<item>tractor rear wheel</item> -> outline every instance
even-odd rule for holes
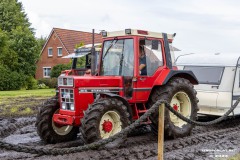
[[[81,131],[84,138],[87,142],[87,143],[91,143],[101,139],[105,139],[110,137],[114,135],[119,132],[130,124],[130,120],[129,119],[130,115],[127,110],[127,107],[119,100],[112,98],[103,98],[95,102],[88,108],[84,114],[84,118],[81,120],[82,126]]]
[[[193,120],[196,120],[197,116],[198,106],[197,107],[198,100],[196,96],[197,92],[193,89],[193,85],[186,79],[182,78],[173,78],[164,86],[158,88],[154,90],[150,98],[149,104],[150,108],[156,101],[160,100],[164,100],[168,101],[171,106],[177,111],[184,116]],[[172,113],[167,109],[165,109],[164,131],[166,137],[172,138],[183,137],[189,135],[194,126],[194,125],[188,123],[180,119],[175,115]],[[150,116],[152,123],[151,125],[153,132],[157,134],[158,128],[158,111]]]
[[[79,127],[71,126],[69,125],[65,126],[58,124],[56,124],[53,120],[53,114],[59,112],[59,104],[57,98],[58,97],[53,97],[44,104],[43,107],[41,107],[37,115],[36,125],[37,129],[37,132],[41,139],[46,143],[56,143],[74,140],[75,139],[77,138],[77,134],[79,131]]]

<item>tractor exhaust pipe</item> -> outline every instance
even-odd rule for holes
[[[95,53],[94,40],[95,36],[94,38],[95,34],[95,30],[93,28],[92,31],[92,42],[91,57],[91,75],[95,75],[95,65],[96,67],[95,62]]]

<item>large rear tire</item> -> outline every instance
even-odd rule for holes
[[[193,120],[197,120],[197,116],[198,106],[197,107],[198,100],[196,96],[197,92],[194,90],[193,86],[189,81],[189,80],[182,78],[173,78],[164,86],[155,89],[152,94],[150,98],[149,104],[150,108],[156,101],[161,100],[165,100],[169,102],[169,103],[173,108],[184,116]],[[176,116],[167,109],[165,109],[164,131],[166,137],[170,138],[174,138],[188,136],[191,132],[194,126],[194,125],[188,123],[183,121]],[[158,130],[158,111],[150,116],[150,118],[152,122],[151,127],[152,127],[152,131],[157,134]]]
[[[84,115],[84,117],[81,121],[82,125],[81,131],[83,136],[87,143],[91,143],[97,141],[101,139],[109,138],[109,137],[114,135],[119,132],[130,124],[130,120],[129,119],[130,115],[127,110],[127,107],[119,100],[112,98],[102,98],[104,99],[100,99],[92,104],[86,111]]]
[[[53,121],[53,114],[58,112],[59,110],[59,104],[57,98],[58,97],[53,97],[45,103],[44,103],[43,107],[41,107],[37,115],[36,125],[37,129],[37,132],[41,139],[46,143],[57,143],[62,142],[69,141],[73,140],[77,138],[77,134],[79,131],[79,127],[71,126],[70,125],[64,126],[57,124]]]

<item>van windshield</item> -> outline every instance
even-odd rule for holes
[[[224,70],[224,67],[214,66],[208,66],[210,67],[202,66],[186,66],[185,65],[184,70],[189,70],[193,71],[193,72],[198,80],[200,84],[212,84],[219,85],[221,82],[222,75]]]

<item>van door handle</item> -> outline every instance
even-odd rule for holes
[[[214,88],[219,89],[219,86],[217,85],[215,86],[211,86],[211,88]]]

